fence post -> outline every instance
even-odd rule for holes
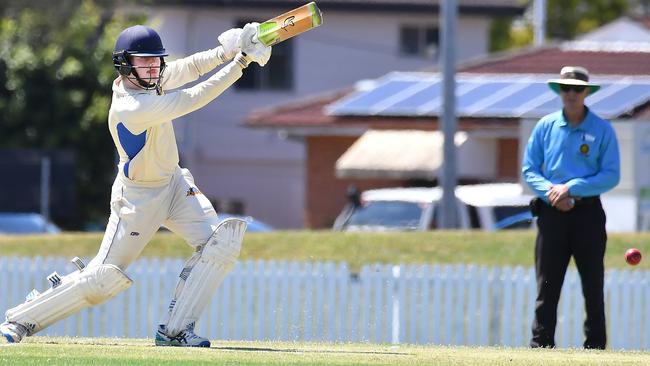
[[[391,330],[392,328],[391,337],[391,344],[399,344],[400,342],[400,299],[400,266],[396,265],[392,267],[392,276],[393,280],[392,293],[392,303]]]
[[[502,269],[499,281],[503,290],[503,300],[500,305],[498,312],[500,316],[501,330],[501,337],[499,343],[511,348],[512,344],[511,332],[512,328],[512,317],[510,312],[512,303],[512,267],[507,266]]]
[[[338,297],[338,301],[337,334],[336,341],[341,342],[345,341],[348,337],[346,335],[346,328],[348,324],[347,318],[348,298],[349,300],[348,289],[350,274],[346,263],[339,263],[336,277],[337,279],[339,292]]]

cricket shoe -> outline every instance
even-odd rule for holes
[[[187,328],[175,336],[170,336],[166,334],[166,329],[165,325],[159,325],[156,333],[155,342],[155,346],[164,346],[187,347],[210,347],[210,341],[206,338],[198,336],[194,332],[194,323],[191,323]]]
[[[8,343],[19,343],[26,335],[27,337],[28,332],[27,328],[22,325],[15,323],[9,322],[5,322],[0,325],[0,333]],[[0,340],[2,340],[1,336]]]

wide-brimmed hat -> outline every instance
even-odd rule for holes
[[[589,74],[586,68],[578,66],[564,66],[561,70],[559,79],[552,79],[547,81],[550,88],[558,94],[560,94],[560,85],[581,85],[588,86],[590,90],[589,94],[593,94],[600,89],[600,85],[589,83]]]

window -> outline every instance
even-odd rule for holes
[[[274,44],[271,58],[265,66],[261,67],[255,63],[248,66],[243,75],[235,84],[235,88],[239,90],[291,90],[293,87],[293,39],[291,39],[275,45]],[[243,27],[248,21],[238,21],[236,27]]]
[[[437,58],[437,52],[439,40],[439,32],[438,28],[430,26],[402,26],[400,30],[400,53],[404,55],[428,58]]]
[[[406,230],[416,230],[420,227],[420,223],[424,210],[424,205],[413,202],[391,201],[371,201],[356,209],[350,217],[348,223],[348,227],[378,226]]]

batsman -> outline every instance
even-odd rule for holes
[[[164,59],[168,55],[157,32],[149,27],[138,25],[123,30],[117,39],[112,59],[118,74],[112,85],[113,94],[108,119],[108,126],[119,156],[118,172],[112,187],[109,221],[98,253],[86,267],[79,263],[79,270],[64,276],[49,276],[52,287],[6,312],[6,321],[0,325],[0,332],[8,342],[17,342],[87,307],[100,304],[129,288],[133,282],[124,271],[138,256],[162,224],[180,236],[196,250],[183,267],[169,307],[156,332],[155,344],[159,346],[209,347],[211,341],[194,333],[195,322],[239,256],[247,222],[237,219],[219,220],[211,203],[197,188],[190,172],[179,167],[179,157],[172,123],[174,119],[201,108],[217,97],[241,77],[244,69],[253,61],[263,67],[270,58],[271,48],[258,41],[258,23],[250,23],[241,28],[230,29],[219,36],[220,46],[168,63]],[[193,81],[223,64],[222,68],[207,79],[191,87],[180,89],[184,85]]]

